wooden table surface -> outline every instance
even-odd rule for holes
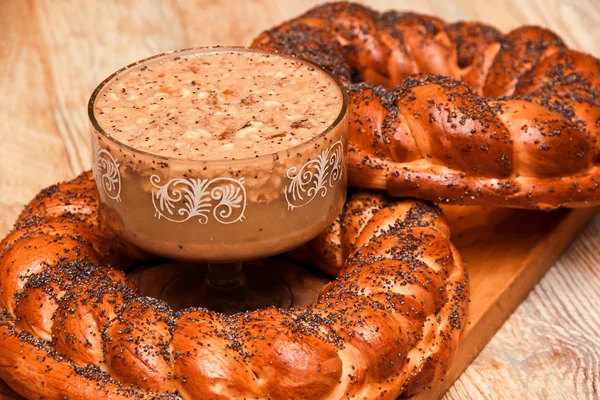
[[[185,1],[1,0],[0,5],[0,237],[8,231],[21,208],[39,189],[60,180],[69,179],[90,166],[86,104],[91,91],[103,79],[119,67],[152,54],[184,47],[211,45],[245,45],[262,30],[304,11],[319,1],[241,1]],[[591,399],[600,397],[600,217],[596,217],[446,395],[446,399],[514,399],[518,398],[561,399]],[[572,47],[600,56],[600,2],[596,0],[486,0],[368,1],[376,9],[412,10],[441,16],[447,20],[476,19],[492,24],[506,31],[523,24],[539,24],[553,29]]]

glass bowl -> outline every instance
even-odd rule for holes
[[[90,119],[93,173],[97,184],[102,215],[110,226],[128,241],[151,253],[174,259],[213,263],[227,263],[258,259],[287,251],[308,241],[325,229],[337,216],[344,204],[347,185],[346,157],[348,99],[342,84],[336,77],[308,61],[300,60],[322,72],[324,78],[333,80],[341,92],[343,102],[339,115],[329,127],[310,140],[281,151],[252,158],[229,160],[188,160],[165,157],[136,149],[118,141],[105,132],[97,121],[95,104],[109,83],[131,70],[178,55],[199,55],[224,51],[264,53],[277,57],[291,57],[261,50],[225,47],[188,49],[162,54],[139,61],[114,73],[97,87],[89,100],[88,111]]]

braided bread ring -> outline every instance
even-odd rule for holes
[[[350,92],[349,139],[349,180],[351,185],[364,188],[383,189],[396,196],[411,196],[437,202],[545,209],[600,205],[600,61],[590,55],[568,49],[557,35],[542,27],[525,26],[503,35],[494,28],[479,23],[463,22],[448,24],[436,17],[390,11],[381,13],[358,4],[339,2],[317,7],[296,18],[261,34],[252,43],[253,47],[283,52],[309,59],[338,75]]]
[[[0,377],[20,394],[29,398],[201,398],[205,399],[256,398],[290,399],[359,397],[364,398],[391,398],[420,391],[442,379],[455,354],[468,303],[468,284],[461,258],[449,240],[449,228],[439,208],[417,201],[393,201],[380,194],[364,192],[352,195],[338,221],[309,246],[319,246],[326,251],[314,253],[319,263],[339,277],[324,287],[317,301],[308,306],[286,310],[268,309],[226,316],[203,309],[191,309],[175,312],[162,302],[140,296],[126,274],[105,263],[124,260],[123,268],[139,255],[108,231],[98,216],[97,195],[89,171],[72,181],[46,189],[29,204],[12,231],[1,243],[0,270]]]

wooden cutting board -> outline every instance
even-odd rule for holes
[[[477,207],[447,206],[444,210],[450,222],[454,242],[466,263],[470,278],[471,292],[471,302],[467,321],[455,361],[444,381],[426,392],[413,398],[417,399],[439,399],[467,367],[568,246],[579,231],[599,209],[561,210],[549,213],[533,211]],[[319,274],[279,260],[277,272],[291,285],[295,304],[305,304],[315,298],[326,279]],[[143,294],[162,298],[163,288],[173,275],[189,271],[189,266],[181,263],[164,263],[137,270],[133,275]],[[21,399],[16,394],[0,381],[0,399]]]
[[[549,213],[537,211],[515,210],[493,208],[449,206],[444,208],[452,229],[453,240],[467,265],[471,287],[471,300],[467,322],[461,337],[461,343],[453,365],[444,381],[430,390],[413,398],[421,400],[441,398],[484,347],[502,325],[540,280],[573,240],[578,232],[587,224],[598,209],[561,210]]]

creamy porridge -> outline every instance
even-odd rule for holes
[[[258,53],[232,52],[220,52],[211,54],[177,56],[131,70],[111,82],[95,102],[95,112],[99,124],[111,137],[136,149],[173,158],[192,160],[218,159],[223,160],[256,157],[292,147],[311,139],[332,124],[340,113],[342,105],[342,94],[334,81],[312,66],[297,60]]]

